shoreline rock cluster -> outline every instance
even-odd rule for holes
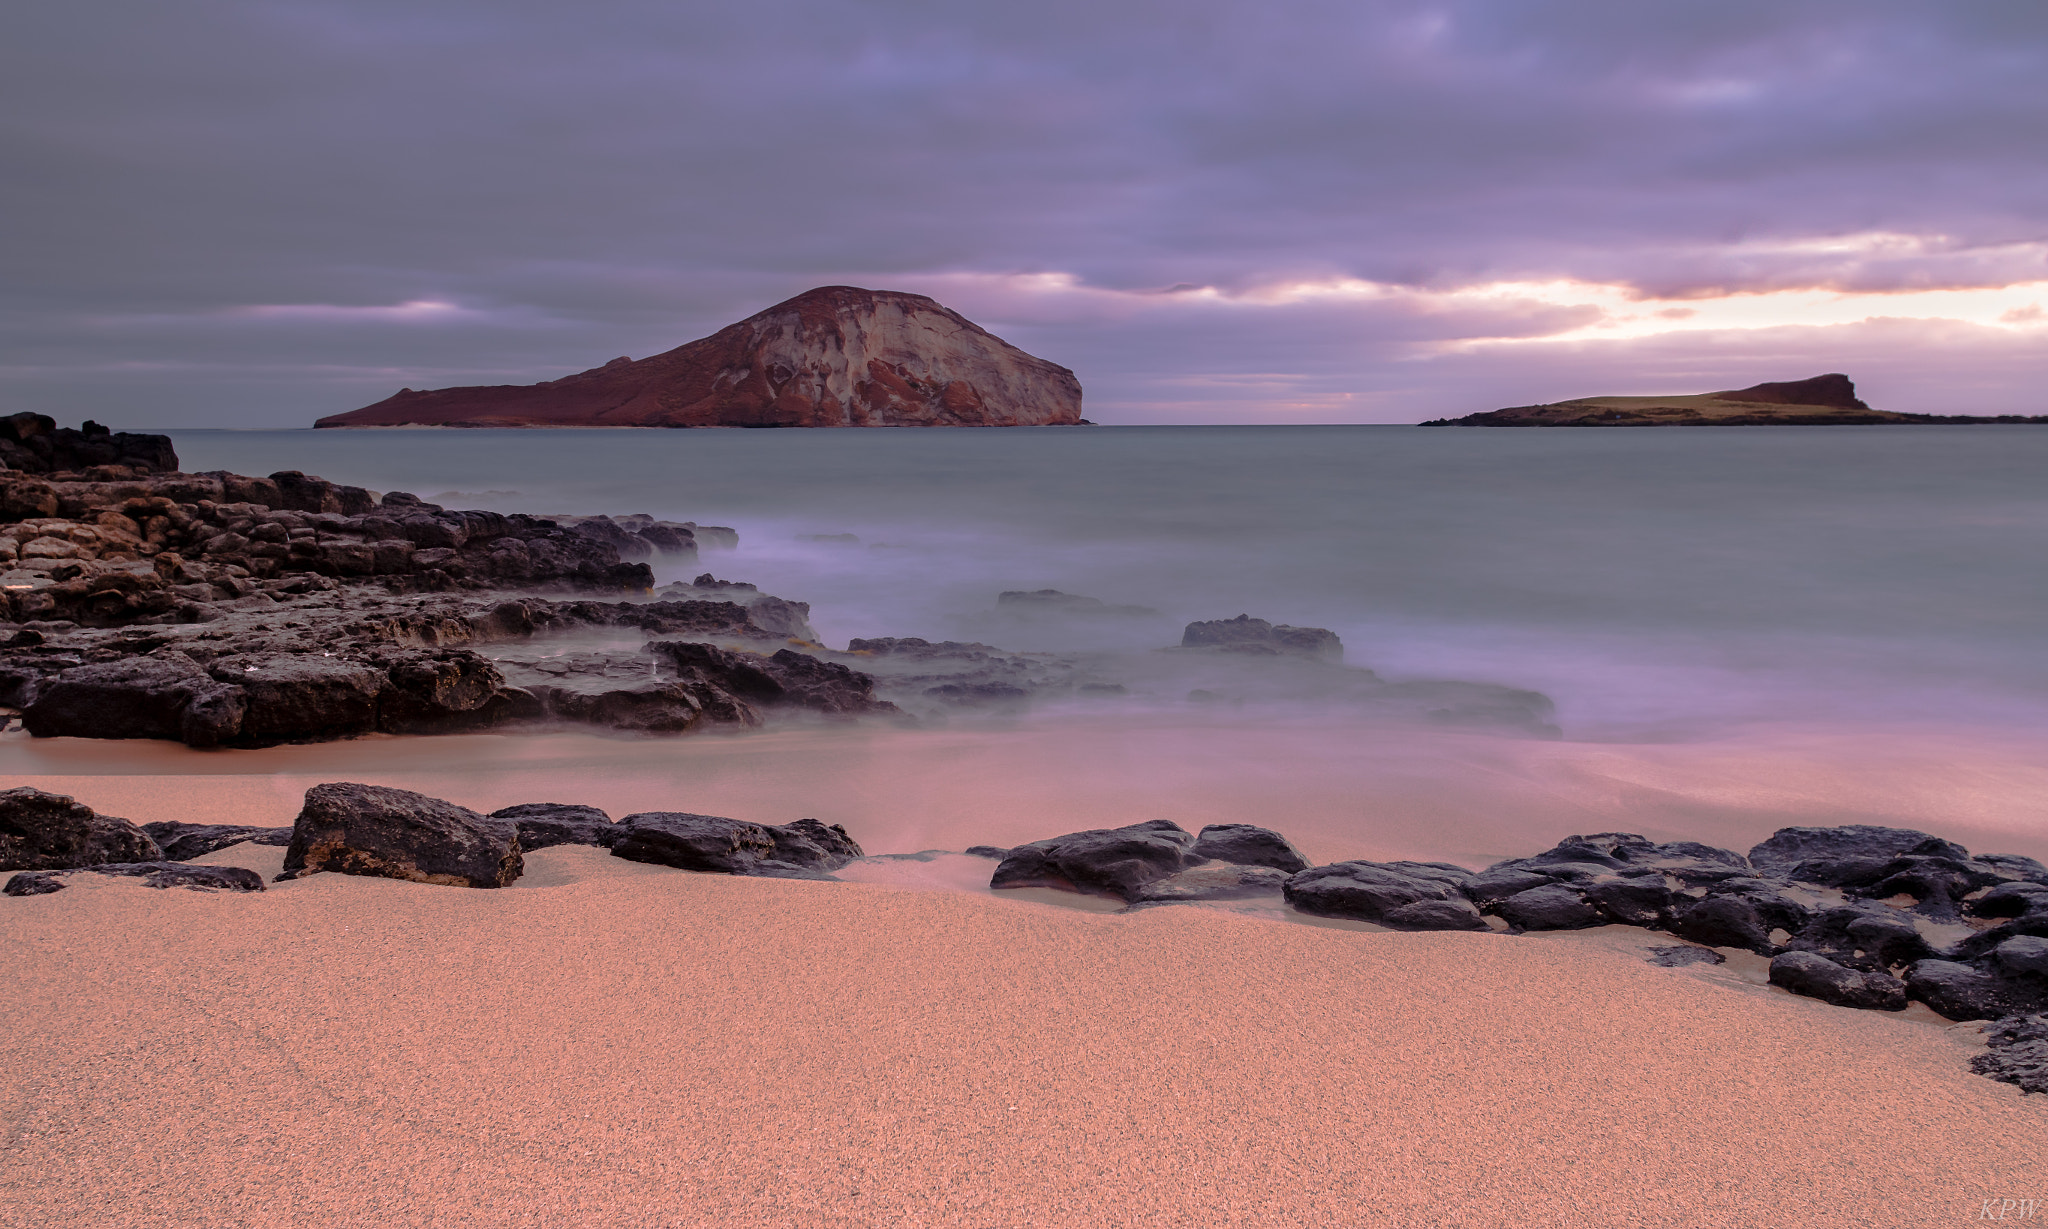
[[[2048,865],[2017,855],[1978,855],[1929,833],[1865,825],[1782,829],[1744,854],[1691,842],[1655,843],[1635,834],[1609,833],[1569,837],[1550,850],[1476,871],[1450,863],[1348,861],[1313,867],[1279,834],[1242,825],[1211,826],[1197,835],[1160,819],[1119,829],[1074,833],[1003,851],[991,887],[1041,886],[1114,897],[1131,906],[1276,894],[1300,912],[1406,930],[1503,930],[1514,933],[1624,925],[1662,931],[1705,947],[1742,949],[1770,958],[1772,984],[1845,1007],[1898,1011],[1916,999],[1951,1020],[1975,1020],[2048,1010]]]
[[[1686,945],[1656,949],[1655,962],[1668,966],[1724,959],[1712,949],[1739,949],[1770,958],[1770,984],[1841,1007],[1898,1012],[1915,1000],[1952,1021],[1989,1020],[2001,1038],[1976,1069],[2039,1092],[2048,1085],[2048,865],[2017,855],[1978,855],[1926,832],[1864,825],[1783,828],[1745,854],[1690,842],[1659,843],[1621,832],[1568,837],[1549,850],[1477,871],[1451,863],[1346,861],[1315,866],[1281,833],[1250,824],[1216,824],[1192,834],[1166,819],[1077,832],[1006,849],[976,846],[965,853],[997,861],[990,889],[1051,888],[1116,899],[1130,908],[1273,898],[1304,914],[1364,922],[1392,930],[1526,933],[1623,925],[1672,934]],[[598,808],[560,803],[521,804],[486,815],[411,791],[353,783],[315,785],[291,829],[165,823],[143,828],[30,786],[0,791],[0,870],[17,871],[0,893],[23,897],[61,891],[70,873],[134,876],[151,886],[260,892],[262,882],[247,874],[184,862],[243,840],[287,847],[280,882],[328,872],[480,888],[506,887],[523,873],[523,853],[566,843],[602,848],[619,858],[701,872],[823,880],[866,855],[844,828],[808,818],[777,826],[685,812],[642,812],[614,821]]]
[[[1012,652],[986,644],[899,637],[854,638],[843,651],[818,644],[808,606],[708,572],[654,590],[654,565],[697,564],[700,551],[737,547],[735,530],[637,515],[552,517],[445,508],[404,492],[378,493],[289,470],[265,476],[182,472],[169,438],[57,430],[38,415],[0,421],[35,448],[30,468],[0,468],[0,729],[18,717],[32,736],[168,739],[196,747],[255,747],[386,734],[436,734],[560,724],[645,736],[796,720],[875,717],[918,722],[1042,702],[1128,696],[1153,684],[1160,699],[1224,705],[1278,701],[1342,704],[1390,719],[1558,736],[1549,698],[1522,689],[1451,680],[1388,681],[1343,661],[1343,644],[1327,629],[1277,625],[1248,616],[1186,624],[1178,645],[1154,653]],[[1049,590],[1002,592],[997,610],[1044,619],[1156,620],[1160,612]]]

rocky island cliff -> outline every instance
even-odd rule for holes
[[[2048,416],[1944,416],[1875,410],[1859,398],[1848,375],[1829,373],[1798,381],[1768,382],[1741,389],[1708,393],[1665,396],[1596,396],[1554,403],[1513,407],[1419,424],[1426,426],[1534,427],[1820,425],[2019,423],[2048,423]]]
[[[1022,351],[926,296],[833,285],[812,290],[677,349],[636,361],[623,357],[575,375],[527,386],[475,386],[423,391],[407,389],[377,404],[318,420],[316,427],[707,427],[1020,426],[1080,424],[1082,390],[1072,371]]]

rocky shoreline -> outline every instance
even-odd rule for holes
[[[1569,836],[1548,851],[1475,870],[1449,863],[1347,861],[1315,866],[1283,834],[1251,824],[1216,824],[1193,834],[1164,819],[1071,833],[1012,848],[972,847],[964,855],[994,861],[990,889],[1045,888],[1119,900],[1128,909],[1265,899],[1311,917],[1346,919],[1390,930],[1523,933],[1627,926],[1669,934],[1685,942],[1654,950],[1653,962],[1675,968],[1747,952],[1770,959],[1770,984],[1844,1008],[1899,1012],[1915,1001],[1952,1021],[1993,1021],[1973,1070],[2032,1092],[2048,1092],[2048,865],[2017,855],[1977,854],[1925,832],[1863,825],[1783,828],[1745,854],[1690,842],[1658,843],[1624,832]],[[16,871],[0,894],[23,898],[62,891],[67,877],[83,872],[128,877],[155,888],[262,892],[262,879],[248,870],[188,863],[242,841],[287,847],[280,882],[333,872],[475,888],[504,888],[522,875],[524,854],[557,845],[589,845],[626,860],[704,873],[824,880],[868,856],[844,827],[806,818],[779,826],[684,812],[641,812],[616,820],[594,806],[526,803],[483,815],[412,791],[352,783],[313,786],[290,829],[130,822],[30,787],[0,791],[0,870]]]
[[[935,717],[1046,700],[1125,695],[1134,664],[1091,654],[1014,653],[987,644],[898,637],[855,639],[838,652],[817,642],[808,607],[708,573],[655,590],[654,566],[696,565],[701,553],[737,547],[735,530],[642,515],[551,517],[444,508],[403,492],[379,493],[288,470],[266,476],[182,472],[168,437],[65,432],[41,415],[0,419],[14,469],[0,470],[0,726],[18,717],[32,736],[169,739],[205,749],[327,741],[371,733],[430,734],[565,724],[636,735],[754,727],[772,720]],[[1457,681],[1392,683],[1342,662],[1343,646],[1327,629],[1289,627],[1243,616],[1189,624],[1172,652],[1254,672],[1266,690],[1361,705],[1393,717],[1555,736],[1550,700],[1530,691]],[[999,607],[1040,617],[1127,617],[1157,614],[1048,590],[1000,595]],[[1192,703],[1241,702],[1245,689],[1226,681],[1185,691]]]

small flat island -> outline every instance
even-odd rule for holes
[[[1947,416],[1875,410],[1857,397],[1852,380],[1842,373],[1829,373],[1798,381],[1763,383],[1739,390],[1670,396],[1595,396],[1554,403],[1514,407],[1425,422],[1423,426],[1550,427],[1689,426],[2048,423],[2048,416]]]

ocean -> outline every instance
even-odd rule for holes
[[[575,735],[503,735],[219,753],[4,742],[0,763],[26,772],[188,772],[277,780],[281,798],[307,774],[401,772],[485,802],[579,784],[620,806],[844,820],[873,851],[1009,843],[1108,822],[1245,820],[1294,831],[1313,856],[1440,857],[1469,863],[1541,849],[1569,832],[1620,830],[1741,844],[1786,823],[1895,822],[2039,857],[2048,851],[2048,432],[2023,426],[1522,430],[1359,426],[809,431],[176,431],[184,467],[264,474],[286,468],[456,506],[545,513],[638,513],[736,528],[740,547],[663,569],[661,583],[706,571],[809,604],[821,640],[908,635],[1082,656],[1125,684],[1123,693],[930,720],[916,730],[872,725],[646,741]],[[1186,622],[1244,615],[1337,632],[1346,660],[1391,682],[1453,680],[1540,692],[1555,705],[1550,730],[1461,728],[1362,709],[1311,676],[1169,654]],[[1000,593],[1046,589],[1100,600],[1103,606],[1046,615],[999,602]]]

